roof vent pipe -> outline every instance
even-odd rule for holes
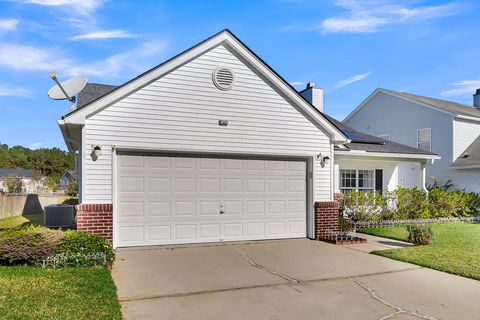
[[[313,82],[308,82],[305,89],[301,91],[300,90],[300,94],[316,108],[320,111],[323,112],[324,108],[324,89],[322,88],[317,88],[315,83]]]
[[[474,107],[480,109],[480,88],[478,89],[477,89],[475,94],[473,96],[473,100],[474,98],[473,103]]]

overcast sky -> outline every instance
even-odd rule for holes
[[[34,148],[55,146],[66,148],[56,122],[70,108],[65,101],[48,100],[47,91],[54,84],[48,76],[49,71],[56,70],[61,81],[73,75],[86,75],[90,82],[118,85],[227,27],[296,88],[303,89],[306,82],[313,81],[326,90],[325,112],[341,120],[375,89],[380,87],[451,100],[471,105],[473,90],[480,87],[480,5],[477,1],[349,0],[327,1],[276,0],[266,1],[149,1],[49,0],[0,0],[0,142]]]

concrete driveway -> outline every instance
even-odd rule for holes
[[[126,319],[263,319],[267,320],[288,319],[480,319],[478,300],[480,293],[480,282],[372,255],[365,252],[383,245],[371,237],[366,245],[338,246],[304,239],[298,240],[267,241],[206,246],[166,247],[120,250],[113,268],[113,277],[117,286],[123,314]]]

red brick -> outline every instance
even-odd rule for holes
[[[83,230],[90,233],[101,236],[111,242],[112,242],[113,218],[113,208],[112,204],[80,204],[75,207],[77,211],[77,230]]]

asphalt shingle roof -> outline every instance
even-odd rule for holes
[[[29,177],[33,174],[33,170],[24,169],[4,168],[0,168],[0,177]]]
[[[480,166],[480,137],[479,135],[472,143],[472,144],[449,166],[453,168],[464,167]]]
[[[381,90],[402,96],[409,99],[415,100],[422,103],[432,106],[445,111],[451,112],[455,114],[460,115],[476,117],[480,118],[480,109],[475,108],[475,107],[458,103],[439,99],[422,96],[417,95],[404,92],[400,92],[392,90],[382,88]]]
[[[78,94],[77,101],[77,109],[82,108],[82,107],[114,90],[117,86],[101,84],[93,83],[87,83],[84,89]]]

